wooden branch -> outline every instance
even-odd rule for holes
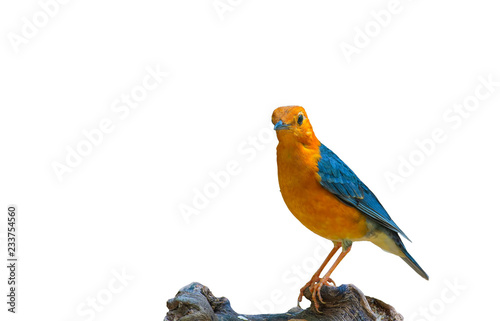
[[[391,306],[377,299],[365,296],[358,288],[351,284],[337,287],[329,286],[322,286],[321,295],[326,304],[321,304],[319,313],[312,308],[302,309],[296,306],[285,313],[277,314],[247,315],[237,313],[231,308],[229,300],[224,297],[216,298],[207,287],[198,283],[191,283],[181,289],[173,299],[168,300],[167,305],[169,311],[163,321],[240,321],[244,320],[255,321],[323,321],[329,320],[346,321],[382,320],[387,321],[402,321],[403,317]],[[304,296],[310,300],[312,296],[307,289]]]

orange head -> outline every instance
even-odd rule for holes
[[[279,142],[292,141],[296,141],[306,145],[316,144],[318,141],[314,134],[313,130],[306,113],[303,107],[299,106],[286,106],[284,107],[280,107],[275,109],[272,116],[272,122],[276,131]]]

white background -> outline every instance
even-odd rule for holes
[[[320,238],[303,227],[290,213],[281,198],[276,175],[275,138],[270,120],[274,107],[293,104],[305,106],[319,140],[338,154],[373,191],[413,243],[406,242],[409,251],[429,274],[430,281],[423,280],[402,261],[369,243],[357,243],[333,275],[336,284],[353,283],[366,294],[390,303],[409,320],[480,320],[491,312],[480,307],[496,305],[499,263],[494,246],[498,229],[498,211],[500,86],[492,87],[492,93],[461,121],[451,109],[456,104],[471,103],[482,78],[500,82],[499,8],[493,1],[402,1],[382,28],[371,13],[390,8],[390,1],[230,1],[231,11],[218,13],[211,0],[201,1],[67,1],[45,22],[38,1],[3,2],[0,6],[1,36],[1,185],[0,256],[6,256],[6,206],[14,202],[19,208],[18,313],[14,316],[0,303],[2,320],[28,320],[38,318],[57,320],[161,320],[167,311],[164,303],[182,287],[195,280],[209,286],[216,296],[227,296],[238,313],[284,312],[295,305],[299,289],[315,271],[331,246],[322,247]],[[113,122],[113,130],[59,180],[52,165],[65,163],[69,148],[75,149],[86,140],[83,131],[96,129],[104,118]],[[111,109],[114,100],[140,89],[147,68],[158,68],[170,75],[126,116]],[[192,206],[196,192],[215,187],[210,173],[219,173],[236,161],[239,171],[187,221],[178,206]],[[400,176],[401,161],[412,155],[419,165],[392,189],[385,176],[389,172]],[[446,137],[424,156],[415,141],[428,140],[439,127]],[[372,28],[367,42],[347,59],[340,46],[360,41],[366,26]],[[22,32],[34,15],[40,19],[38,33],[24,37]],[[0,269],[1,303],[7,300],[7,269]],[[11,41],[16,34],[26,41],[16,46]],[[129,279],[120,283],[115,274],[125,273]],[[87,305],[95,297],[99,311]]]

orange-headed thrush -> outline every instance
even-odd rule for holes
[[[369,241],[386,251],[400,257],[422,277],[428,280],[428,275],[411,256],[406,249],[398,234],[409,240],[408,238],[392,219],[376,197],[370,190],[340,158],[317,139],[304,108],[297,106],[288,106],[275,109],[271,118],[279,141],[277,148],[278,177],[280,190],[287,207],[300,222],[313,232],[334,242],[334,247],[313,277],[300,291],[299,302],[302,298],[304,290],[310,287],[314,306],[319,309],[318,299],[322,302],[320,291],[321,287],[332,281],[330,277],[332,272],[349,251],[354,241]],[[342,252],[322,279],[320,274],[330,260],[341,247]]]

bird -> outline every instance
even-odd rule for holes
[[[278,139],[277,152],[277,163],[279,187],[284,201],[289,210],[303,225],[316,234],[333,242],[333,248],[311,279],[300,290],[298,301],[299,306],[306,289],[310,287],[314,307],[319,311],[319,302],[324,303],[320,293],[322,286],[335,284],[330,275],[351,249],[353,242],[362,241],[369,241],[385,251],[398,256],[423,278],[429,280],[428,275],[408,252],[399,235],[410,241],[406,235],[391,218],[375,195],[339,157],[317,139],[305,110],[302,106],[283,106],[275,109],[272,115],[272,121]],[[337,251],[342,248],[341,252],[327,273],[321,278],[321,273]]]

